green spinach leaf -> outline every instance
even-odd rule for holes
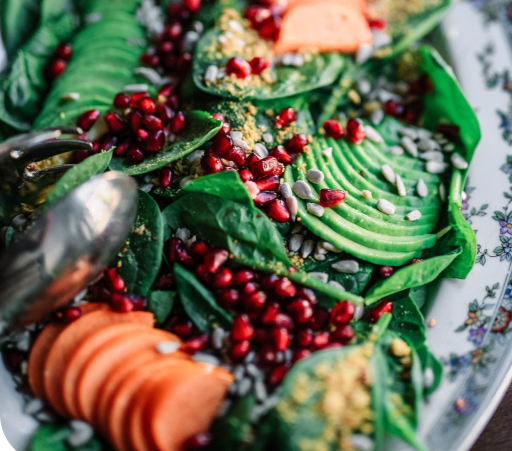
[[[0,4],[0,26],[2,37],[2,41],[4,45],[8,58],[11,58],[15,53],[27,40],[37,26],[39,20],[40,10],[40,0],[3,0]]]
[[[68,426],[52,424],[47,424],[38,429],[32,438],[29,450],[32,451],[69,451],[73,450],[80,451],[100,451],[104,448],[99,441],[95,439],[92,439],[85,444],[75,448],[70,446],[67,442],[67,440],[72,430]]]
[[[148,298],[148,309],[153,313],[155,317],[155,321],[157,326],[162,325],[169,316],[173,307],[177,292],[173,291],[152,291]]]

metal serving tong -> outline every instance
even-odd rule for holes
[[[137,204],[137,187],[134,179],[117,172],[108,172],[93,177],[72,191],[45,213],[14,243],[0,255],[0,319],[11,325],[26,325],[41,319],[53,310],[65,304],[98,278],[103,270],[122,247],[135,219]]]
[[[61,139],[62,135],[78,135],[82,133],[81,129],[74,127],[54,127],[34,132],[18,135],[0,144],[0,181],[6,181],[10,183],[17,183],[21,177],[27,180],[34,180],[49,174],[59,175],[71,168],[73,164],[60,165],[43,169],[39,171],[32,171],[27,166],[31,164],[66,152],[78,150],[92,150],[92,144],[86,141],[75,139]]]

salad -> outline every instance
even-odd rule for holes
[[[0,79],[0,138],[4,140],[23,132],[58,126],[78,126],[77,139],[92,142],[92,150],[80,150],[29,165],[34,171],[72,162],[73,166],[59,178],[43,177],[15,184],[3,180],[0,189],[0,220],[5,251],[45,212],[85,181],[106,171],[120,171],[138,182],[138,213],[125,244],[98,280],[50,317],[2,338],[2,356],[27,401],[26,411],[42,423],[31,442],[31,451],[54,449],[156,451],[204,449],[235,450],[367,451],[384,449],[390,435],[421,451],[426,449],[416,435],[422,401],[437,389],[443,375],[443,365],[428,348],[424,312],[430,307],[429,285],[442,278],[466,278],[476,259],[476,236],[461,214],[466,173],[481,135],[478,123],[450,68],[434,48],[418,41],[431,31],[450,4],[449,0],[296,0],[220,1],[86,0],[40,0],[34,9],[25,2],[5,0],[0,14],[2,37],[10,63]]]

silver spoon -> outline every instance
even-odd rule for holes
[[[99,277],[102,271],[122,247],[135,219],[137,204],[137,188],[134,180],[118,172],[108,172],[93,177],[72,191],[45,213],[14,243],[0,257],[0,318],[12,325],[25,325],[38,321],[50,312],[66,303]]]

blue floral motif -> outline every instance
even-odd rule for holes
[[[472,342],[477,346],[481,345],[486,333],[487,329],[482,325],[475,329],[470,329],[469,334],[468,341]]]

